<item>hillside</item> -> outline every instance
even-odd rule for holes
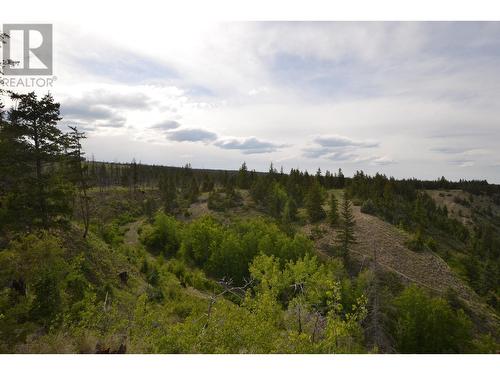
[[[446,190],[439,189],[435,190],[425,190],[436,202],[440,206],[446,206],[450,216],[460,221],[464,224],[469,226],[473,225],[473,215],[478,216],[497,223],[498,227],[498,221],[491,220],[496,217],[500,217],[500,206],[489,195],[475,195],[459,189]]]
[[[362,213],[359,206],[354,206],[353,211],[356,223],[355,230],[356,243],[351,250],[360,268],[372,268],[375,256],[378,266],[384,271],[396,275],[403,284],[414,283],[425,288],[438,295],[444,296],[452,290],[462,299],[473,313],[478,324],[486,330],[497,328],[500,322],[497,315],[489,308],[485,304],[466,282],[459,277],[440,256],[432,252],[416,252],[409,249],[407,243],[410,238],[408,233],[372,215]],[[319,227],[321,235],[315,236],[311,233],[313,226],[307,225],[303,228],[304,232],[315,239],[316,248],[324,256],[330,257],[336,245],[337,230],[326,224],[321,224]]]
[[[248,171],[244,163],[238,172],[192,170],[189,165],[182,168],[109,163],[95,164],[69,158],[63,168],[46,171],[54,174],[45,188],[52,195],[41,205],[33,204],[23,192],[38,196],[30,175],[9,186],[9,194],[1,196],[0,224],[0,352],[13,353],[444,353],[490,353],[498,351],[497,272],[498,225],[495,205],[490,211],[484,194],[474,195],[470,213],[471,224],[458,220],[460,192],[448,197],[439,190],[420,189],[422,182],[388,179],[379,175],[373,178],[360,173],[349,179],[341,174],[312,175],[300,171],[257,173]]]

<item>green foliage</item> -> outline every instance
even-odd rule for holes
[[[496,228],[476,220],[471,232],[423,192],[424,182],[394,180],[378,175],[372,178],[359,172],[350,180],[339,170],[338,174],[318,172],[314,175],[292,169],[289,175],[270,166],[269,174],[249,172],[245,162],[237,173],[225,171],[194,171],[189,164],[182,168],[165,167],[83,161],[78,132],[67,136],[57,129],[59,106],[49,95],[39,99],[33,94],[15,96],[19,101],[6,122],[0,115],[0,243],[5,249],[0,250],[0,352],[94,352],[98,348],[115,348],[125,342],[131,352],[258,353],[355,353],[365,351],[364,329],[376,274],[366,270],[354,276],[347,273],[341,260],[318,261],[313,242],[300,233],[297,212],[300,205],[314,224],[327,217],[330,224],[339,227],[338,241],[345,260],[354,241],[354,221],[350,201],[345,197],[339,212],[334,194],[330,194],[328,215],[323,209],[327,189],[346,187],[347,195],[361,204],[361,211],[379,216],[416,234],[409,245],[417,250],[442,248],[441,233],[451,234],[469,247],[461,259],[464,272],[477,292],[494,308],[498,308],[499,243]],[[388,310],[394,312],[391,328],[399,352],[494,352],[499,349],[492,335],[478,335],[471,341],[471,323],[461,309],[464,305],[456,295],[448,302],[431,296],[412,286],[396,298]],[[208,208],[219,211],[242,205],[242,197],[234,188],[249,189],[256,206],[271,217],[231,221],[229,215],[220,222],[208,216],[183,224],[167,214],[183,214],[198,198],[200,190],[208,192]],[[75,197],[92,206],[96,214],[87,238],[82,239],[70,221],[76,204]],[[139,244],[132,239],[123,244],[124,233],[140,215],[147,215],[148,223],[142,226]],[[75,195],[75,186],[85,190],[87,181],[92,181],[91,196]],[[326,226],[316,224],[312,230],[317,237],[324,236]],[[470,189],[491,189],[481,182],[468,184]],[[486,215],[491,221],[494,211],[491,207],[473,215]],[[90,208],[75,219],[89,220]],[[472,200],[455,202],[473,209]],[[448,188],[453,185],[443,178],[437,183]],[[122,271],[128,275],[127,282],[119,281]],[[391,293],[397,294],[402,286],[392,287]],[[51,229],[37,233],[39,226]],[[164,212],[156,214],[160,202]],[[65,223],[63,232],[55,224]],[[386,285],[395,282],[386,278]]]
[[[401,225],[404,229],[415,231],[418,226],[424,231],[433,231],[437,229],[453,235],[462,241],[466,240],[469,235],[467,228],[460,222],[448,216],[447,210],[438,207],[432,198],[421,190],[424,182],[415,180],[397,180],[378,174],[372,177],[365,175],[362,171],[356,173],[346,189],[349,196],[364,201],[370,199],[373,203],[373,213],[396,225]]]
[[[219,301],[213,308],[208,319],[199,319],[193,316],[189,317],[186,322],[178,324],[172,327],[170,334],[163,337],[160,343],[160,351],[171,353],[268,353],[273,352],[275,341],[279,334],[279,309],[276,303],[271,299],[264,296],[259,298],[259,303],[249,300],[243,308],[223,300]]]
[[[183,232],[180,254],[187,262],[202,268],[210,258],[210,249],[216,247],[221,242],[223,234],[223,227],[210,216],[205,216],[188,224],[184,229]]]
[[[224,194],[218,191],[211,191],[209,194],[207,203],[207,207],[211,210],[218,211],[225,211],[228,207]]]
[[[155,254],[162,254],[167,257],[175,255],[179,249],[180,245],[180,234],[179,223],[174,218],[163,213],[158,213],[155,217],[154,223],[151,227],[147,227],[141,234],[141,240],[148,250]]]
[[[60,322],[62,307],[62,299],[61,292],[64,276],[68,271],[69,267],[63,256],[62,243],[54,236],[43,231],[38,234],[30,234],[13,241],[8,248],[0,252],[0,317],[0,341],[11,343],[22,340],[36,328],[37,324],[47,328]]]
[[[60,284],[57,276],[46,270],[46,271],[39,276],[37,281],[33,284],[33,291],[34,297],[30,313],[31,319],[42,324],[43,326],[48,327],[56,321],[58,313],[61,311],[62,300],[61,302]]]
[[[168,178],[165,174],[159,179],[159,189],[161,197],[163,204],[164,211],[167,213],[171,213],[177,206],[177,191],[174,180],[172,178]]]
[[[114,247],[118,246],[123,240],[123,232],[120,227],[116,222],[113,222],[106,224],[99,222],[95,229],[98,235],[108,244]]]
[[[11,94],[12,99],[18,103],[9,113],[9,120],[0,122],[0,170],[2,177],[2,189],[0,189],[0,201],[3,205],[1,216],[8,220],[7,224],[11,227],[36,226],[47,227],[70,216],[73,190],[73,185],[65,175],[66,171],[64,164],[66,160],[65,150],[72,147],[70,138],[63,134],[57,126],[59,119],[59,103],[55,103],[50,93],[39,99],[34,92],[26,94]]]
[[[314,223],[325,218],[326,214],[322,206],[324,200],[323,193],[320,185],[315,181],[311,186],[308,191],[305,199],[305,205],[310,221]]]
[[[199,194],[200,193],[198,184],[195,178],[193,177],[190,182],[188,187],[186,190],[187,199],[188,199],[190,203],[194,203],[197,202]]]
[[[297,259],[307,253],[312,252],[312,243],[302,235],[296,234],[292,239],[281,231],[276,225],[261,219],[246,220],[229,226],[223,226],[210,217],[204,217],[188,224],[183,231],[180,254],[187,263],[200,267],[210,275],[219,278],[230,278],[237,282],[241,282],[248,274],[248,265],[258,253],[278,256],[285,261],[289,259]]]
[[[314,257],[313,243],[302,235],[287,236],[271,220],[255,219],[223,224],[210,217],[204,217],[183,225],[165,214],[158,214],[153,225],[144,225],[141,238],[145,245],[155,254],[167,251],[170,259],[150,256],[141,246],[109,248],[91,232],[78,246],[87,246],[87,253],[78,252],[70,256],[68,251],[56,237],[47,233],[25,236],[0,253],[0,277],[4,287],[0,294],[0,351],[69,352],[94,352],[98,343],[116,349],[126,334],[128,350],[132,352],[207,353],[359,353],[365,351],[363,327],[367,316],[367,293],[372,285],[369,271],[350,278],[340,260],[323,262]],[[469,323],[463,312],[454,312],[444,301],[406,291],[394,301],[394,330],[399,351],[413,351],[415,345],[433,351],[446,352],[493,351],[496,343],[484,335],[471,344]],[[245,280],[254,279],[244,292],[225,293],[225,289],[215,279],[233,280],[233,286],[243,285]],[[9,287],[11,281],[23,278],[30,292],[25,296]],[[432,340],[421,332],[435,330],[441,337],[450,331],[455,346],[445,339]],[[131,276],[128,286],[119,284],[117,269],[122,270],[126,263]],[[116,269],[106,262],[121,262],[120,254],[129,260]],[[172,237],[179,251],[169,252]],[[109,272],[116,285],[98,272]],[[41,336],[32,335],[40,327],[47,327]],[[39,263],[47,265],[40,271],[36,268]],[[134,277],[134,269],[141,273]]]
[[[339,244],[341,255],[347,262],[349,256],[349,249],[352,244],[356,243],[356,239],[354,233],[355,220],[353,215],[350,201],[347,198],[345,192],[342,203],[340,215],[340,223],[339,230],[337,234],[337,241]]]
[[[336,226],[339,222],[338,203],[334,193],[333,192],[330,194],[329,209],[327,215],[328,216],[328,220],[331,226]]]
[[[12,280],[23,280],[25,284],[29,286],[34,284],[38,279],[38,275],[47,270],[54,273],[62,274],[67,266],[66,263],[62,257],[63,253],[62,244],[60,240],[54,236],[42,230],[38,235],[34,234],[23,236],[12,242],[8,248],[0,252],[0,286],[8,286]]]
[[[257,284],[243,296],[239,305],[220,298],[208,306],[208,313],[202,318],[191,315],[184,321],[173,326],[167,335],[163,336],[158,349],[163,352],[184,353],[325,353],[362,352],[361,322],[365,315],[364,303],[361,298],[355,307],[349,305],[351,313],[343,313],[339,283],[334,280],[334,267],[320,265],[316,259],[308,256],[295,262],[291,261],[284,264],[277,258],[273,256],[260,255],[255,258],[250,267],[251,273]]]
[[[473,340],[474,347],[473,352],[479,354],[497,354],[500,349],[500,346],[492,335],[489,333],[487,334],[482,334],[477,338]]]
[[[398,351],[402,353],[463,353],[470,351],[471,331],[471,322],[462,310],[454,311],[444,299],[430,297],[421,289],[413,285],[406,289],[395,301],[396,313],[393,331]]]
[[[415,234],[414,233],[406,243],[409,249],[414,250],[412,251],[420,252],[426,250],[425,242],[424,238],[420,229],[418,229]]]
[[[212,179],[207,175],[209,174],[204,174],[201,186],[201,191],[204,192],[211,192],[214,188],[214,183]]]
[[[244,189],[249,189],[251,185],[251,177],[246,164],[244,161],[238,172],[237,180],[236,183],[239,188]]]
[[[220,211],[222,212],[228,209],[239,206],[241,203],[241,195],[233,189],[223,191],[221,190],[212,190],[209,194],[207,204],[208,208],[215,211]]]
[[[297,217],[297,206],[293,198],[289,198],[286,202],[285,206],[283,210],[282,219],[282,223],[286,225],[296,221]]]
[[[154,217],[154,215],[157,209],[157,205],[155,200],[151,198],[145,198],[143,202],[143,210],[144,216],[145,214],[149,221],[153,221]]]
[[[368,214],[373,215],[376,213],[376,208],[372,200],[370,199],[366,199],[361,206],[361,212]]]
[[[269,213],[272,217],[279,218],[282,214],[286,203],[288,199],[285,189],[279,183],[275,182],[272,186],[268,195],[266,203],[267,208]]]
[[[437,245],[435,241],[432,237],[428,236],[424,236],[420,228],[418,228],[416,232],[412,235],[406,243],[407,247],[415,252],[432,251],[437,251]]]
[[[210,256],[207,263],[204,268],[206,269],[208,274],[218,278],[230,277],[240,283],[248,273],[248,264],[254,254],[246,252],[241,241],[235,233],[229,232],[224,234],[220,243],[215,246],[211,246],[209,250]]]
[[[176,259],[170,259],[165,265],[165,270],[171,273],[176,276],[182,286],[190,286],[196,289],[201,290],[208,290],[212,291],[217,288],[217,284],[205,276],[204,272],[198,269],[194,269],[185,264],[184,260]]]

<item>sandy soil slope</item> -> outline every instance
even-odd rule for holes
[[[357,241],[351,252],[354,257],[366,264],[372,261],[375,253],[379,265],[388,270],[396,273],[406,280],[411,281],[440,293],[444,293],[449,288],[454,289],[463,299],[472,300],[478,299],[475,293],[456,276],[444,260],[430,252],[415,252],[408,249],[405,245],[409,235],[394,226],[374,216],[361,213],[359,207],[352,207],[356,222],[355,233]],[[324,255],[335,243],[335,235],[336,231],[326,224],[321,224],[320,227],[325,234],[315,241],[318,248]],[[308,225],[304,228],[306,233],[310,233],[312,226]]]

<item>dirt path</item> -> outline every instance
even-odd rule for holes
[[[139,227],[143,224],[144,220],[145,219],[140,219],[140,220],[130,223],[126,224],[125,228],[127,229],[124,236],[124,242],[125,244],[133,246],[139,244],[139,236],[138,231]]]

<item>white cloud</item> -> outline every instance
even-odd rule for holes
[[[286,145],[282,145],[267,141],[260,140],[254,137],[243,139],[226,139],[218,141],[214,144],[219,148],[231,150],[239,150],[245,154],[252,154],[269,153],[274,152],[281,148],[286,147]]]
[[[208,143],[216,140],[218,135],[212,132],[203,129],[195,128],[191,128],[189,129],[182,129],[170,131],[165,136],[170,140],[180,142],[203,142]]]
[[[69,25],[60,22],[55,25],[55,56],[57,81],[52,91],[70,120],[77,121],[95,132],[94,137],[127,137],[134,152],[147,154],[152,143],[175,149],[171,159],[166,160],[158,150],[158,160],[175,164],[175,155],[192,155],[192,165],[234,166],[234,149],[244,154],[251,168],[267,170],[270,152],[287,167],[322,168],[345,167],[347,174],[361,168],[374,172],[379,170],[399,176],[435,177],[444,174],[451,178],[486,178],[500,181],[500,173],[490,162],[500,158],[498,125],[500,92],[500,28],[499,24],[409,23],[194,23],[137,21],[133,33],[125,20],[96,17],[96,26],[89,29],[85,23]],[[89,142],[89,153],[103,153],[111,160],[116,149],[91,149],[103,144]],[[475,167],[464,171],[472,162]],[[213,135],[195,132],[201,130]]]
[[[365,148],[377,147],[379,144],[379,142],[370,140],[357,140],[349,138],[344,136],[336,135],[322,135],[315,138],[314,142],[326,148],[342,148],[351,146]]]

